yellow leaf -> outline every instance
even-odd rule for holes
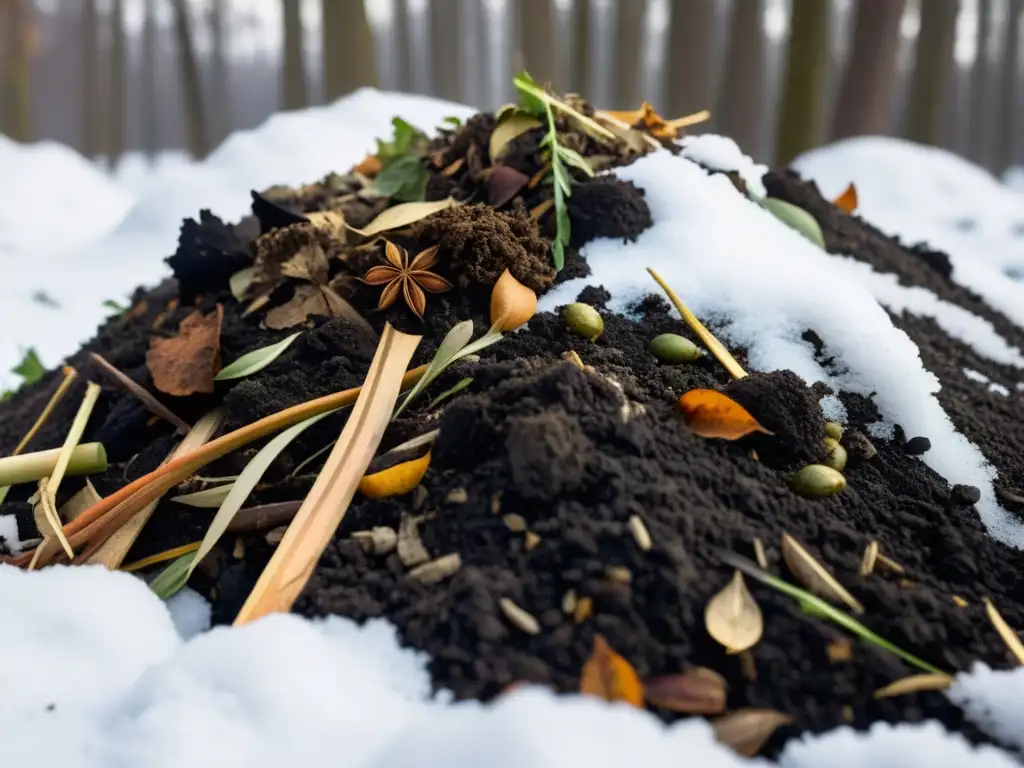
[[[833,202],[840,210],[847,214],[851,214],[858,208],[858,195],[855,185],[851,182],[844,191]]]
[[[430,464],[431,454],[429,452],[422,457],[397,464],[379,472],[365,476],[360,480],[358,488],[363,495],[372,499],[380,499],[404,494],[410,492],[420,483]]]
[[[623,701],[642,709],[644,702],[644,693],[643,686],[636,672],[629,662],[613,650],[601,635],[596,634],[592,654],[583,667],[580,683],[580,692],[601,698],[607,701]]]
[[[763,633],[763,617],[760,609],[745,584],[742,574],[737,570],[727,586],[710,599],[705,610],[705,625],[710,636],[732,652],[737,653],[753,647],[760,639]]]
[[[458,204],[452,197],[440,201],[403,203],[386,209],[362,229],[349,227],[353,232],[368,237],[387,231],[401,228],[417,222],[433,214]]]
[[[682,412],[688,428],[699,436],[710,438],[720,438],[728,440],[735,440],[755,432],[773,434],[766,429],[743,407],[727,396],[714,390],[704,389],[695,389],[684,394],[678,401],[678,409]]]

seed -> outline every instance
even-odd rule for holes
[[[623,566],[608,566],[605,570],[606,576],[610,579],[619,583],[628,584],[632,581],[632,574],[630,570]]]
[[[503,521],[505,525],[510,531],[518,533],[526,530],[526,521],[521,515],[510,513],[503,516]]]
[[[567,614],[572,614],[576,607],[578,600],[575,590],[570,589],[564,594],[562,602],[562,611]]]
[[[541,543],[541,537],[532,531],[527,531],[524,540],[524,546],[527,551],[529,551],[533,549]]]
[[[968,606],[968,602],[963,598],[957,595],[953,595],[952,598],[953,602],[960,608],[964,608]]]
[[[352,536],[359,541],[360,545],[367,554],[386,555],[396,548],[398,536],[394,529],[384,526],[377,526],[369,531],[361,531],[353,533]]]
[[[826,437],[824,440],[824,444],[829,451],[833,450],[839,444],[838,440],[831,437]]]
[[[458,487],[449,492],[445,500],[453,504],[462,504],[468,502],[468,493],[466,489],[461,487]]]
[[[837,441],[841,439],[843,434],[843,427],[836,422],[829,421],[824,424],[825,432],[828,437]]]
[[[438,583],[458,571],[461,566],[461,558],[459,553],[453,553],[420,565],[408,572],[410,578],[416,580],[425,585],[430,585]]]
[[[650,343],[649,348],[652,354],[662,362],[672,365],[695,361],[703,355],[701,349],[688,339],[677,334],[665,333],[654,338]]]
[[[649,551],[652,547],[652,541],[649,533],[642,519],[636,515],[632,515],[628,521],[628,526],[638,546],[644,551]]]
[[[509,598],[501,598],[499,601],[499,606],[506,617],[511,623],[524,632],[531,635],[536,635],[540,633],[540,626],[536,618],[519,606]]]
[[[581,623],[591,616],[593,608],[592,598],[588,596],[584,596],[578,600],[573,612],[573,621],[578,624]]]
[[[793,491],[808,498],[823,498],[841,492],[846,486],[846,479],[841,473],[831,467],[817,464],[812,464],[804,467],[791,477],[790,486]]]
[[[589,305],[577,302],[567,306],[564,311],[564,318],[569,328],[582,337],[592,342],[599,338],[604,329],[604,320],[595,308]]]
[[[767,570],[769,566],[767,561],[766,552],[762,541],[758,538],[753,538],[753,546],[755,554],[755,558],[758,565],[763,569]]]
[[[846,467],[848,456],[844,447],[837,443],[823,461],[824,465],[841,473]]]

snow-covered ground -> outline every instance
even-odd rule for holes
[[[0,566],[0,748],[11,765],[128,766],[302,764],[383,768],[419,766],[619,766],[631,761],[653,768],[689,763],[710,766],[770,765],[738,758],[714,743],[708,726],[698,721],[667,727],[645,712],[537,690],[521,690],[490,706],[431,697],[423,656],[397,648],[391,627],[379,622],[360,628],[341,618],[315,623],[291,616],[272,617],[245,628],[208,630],[208,607],[187,591],[166,608],[136,577],[97,570],[54,568],[31,574]],[[946,330],[994,360],[1024,368],[1024,358],[986,322],[920,289],[909,289],[853,260],[829,257],[736,191],[723,176],[710,177],[688,161],[663,154],[643,159],[620,173],[645,189],[656,224],[631,245],[597,241],[586,248],[596,282],[614,288],[618,304],[654,287],[643,267],[655,267],[701,316],[729,319],[729,338],[748,347],[753,368],[791,368],[804,377],[863,392],[875,391],[883,416],[933,440],[925,460],[950,480],[983,487],[982,515],[996,536],[1022,545],[1024,532],[999,506],[990,491],[991,468],[951,423],[934,396],[939,383],[922,365],[914,344],[891,324],[879,303],[935,317]],[[59,147],[14,149],[0,143],[0,173],[20,185],[21,194],[8,190],[0,252],[1,371],[12,367],[20,346],[35,345],[49,366],[76,349],[106,312],[101,303],[162,277],[182,219],[205,207],[230,220],[248,211],[250,189],[312,180],[355,163],[398,114],[428,131],[448,115],[468,115],[471,110],[442,102],[364,90],[332,106],[275,117],[259,129],[233,136],[203,164],[168,162],[147,175],[128,165],[120,182]],[[875,139],[867,144],[848,142],[801,159],[801,166],[829,195],[856,181],[863,214],[884,228],[952,250],[956,275],[997,306],[1015,302],[1018,321],[1024,323],[1024,285],[1007,276],[1024,263],[1024,250],[1011,225],[1024,214],[1023,197],[947,154]],[[976,749],[934,724],[877,727],[868,735],[844,728],[789,744],[779,762],[784,766],[1011,766],[1017,761],[997,749]],[[978,669],[961,677],[949,694],[975,721],[1013,746],[1024,748],[1024,674]],[[739,169],[754,182],[761,170],[720,137],[700,137],[685,150],[706,164]],[[822,370],[798,334],[811,326],[849,367],[842,371]],[[568,283],[543,299],[545,309],[573,299],[580,283]],[[30,298],[40,288],[60,306],[49,306]]]

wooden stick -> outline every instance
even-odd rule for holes
[[[302,403],[266,417],[212,441],[198,450],[169,462],[127,485],[91,506],[62,529],[74,548],[90,540],[90,532],[108,536],[144,506],[158,498],[175,485],[208,464],[242,446],[311,417],[355,402],[361,391],[361,386]],[[401,384],[403,388],[415,384],[427,370],[427,364],[405,372]],[[0,562],[25,567],[33,557],[32,551],[13,557],[0,557]],[[47,564],[60,556],[60,548],[49,546],[45,540],[40,546],[49,549],[40,556],[41,564]]]
[[[717,359],[736,380],[746,377],[747,373],[731,354],[685,305],[676,293],[671,289],[654,269],[647,268],[652,277],[659,285],[679,312],[687,326],[698,336]]]
[[[234,621],[235,626],[247,623],[271,613],[289,610],[307,583],[318,561],[345,515],[358,486],[384,435],[402,387],[402,375],[422,337],[403,334],[387,324],[360,394],[341,434],[318,477],[253,590]]]

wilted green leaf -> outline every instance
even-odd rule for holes
[[[820,225],[815,218],[802,208],[777,198],[765,197],[763,198],[754,198],[761,206],[773,214],[781,221],[789,226],[823,249],[825,248],[824,236]]]
[[[274,344],[246,353],[230,364],[221,369],[213,379],[219,381],[228,380],[246,377],[263,369],[279,357],[295,340],[301,333],[301,331],[289,336]]]
[[[45,374],[46,370],[39,358],[37,353],[34,348],[29,348],[25,353],[18,365],[10,370],[22,379],[22,385],[27,386],[33,384],[37,381]]]
[[[423,165],[420,155],[409,154],[398,158],[386,165],[382,169],[373,180],[372,188],[380,194],[402,202],[414,202],[423,200],[429,176],[429,172]]]

